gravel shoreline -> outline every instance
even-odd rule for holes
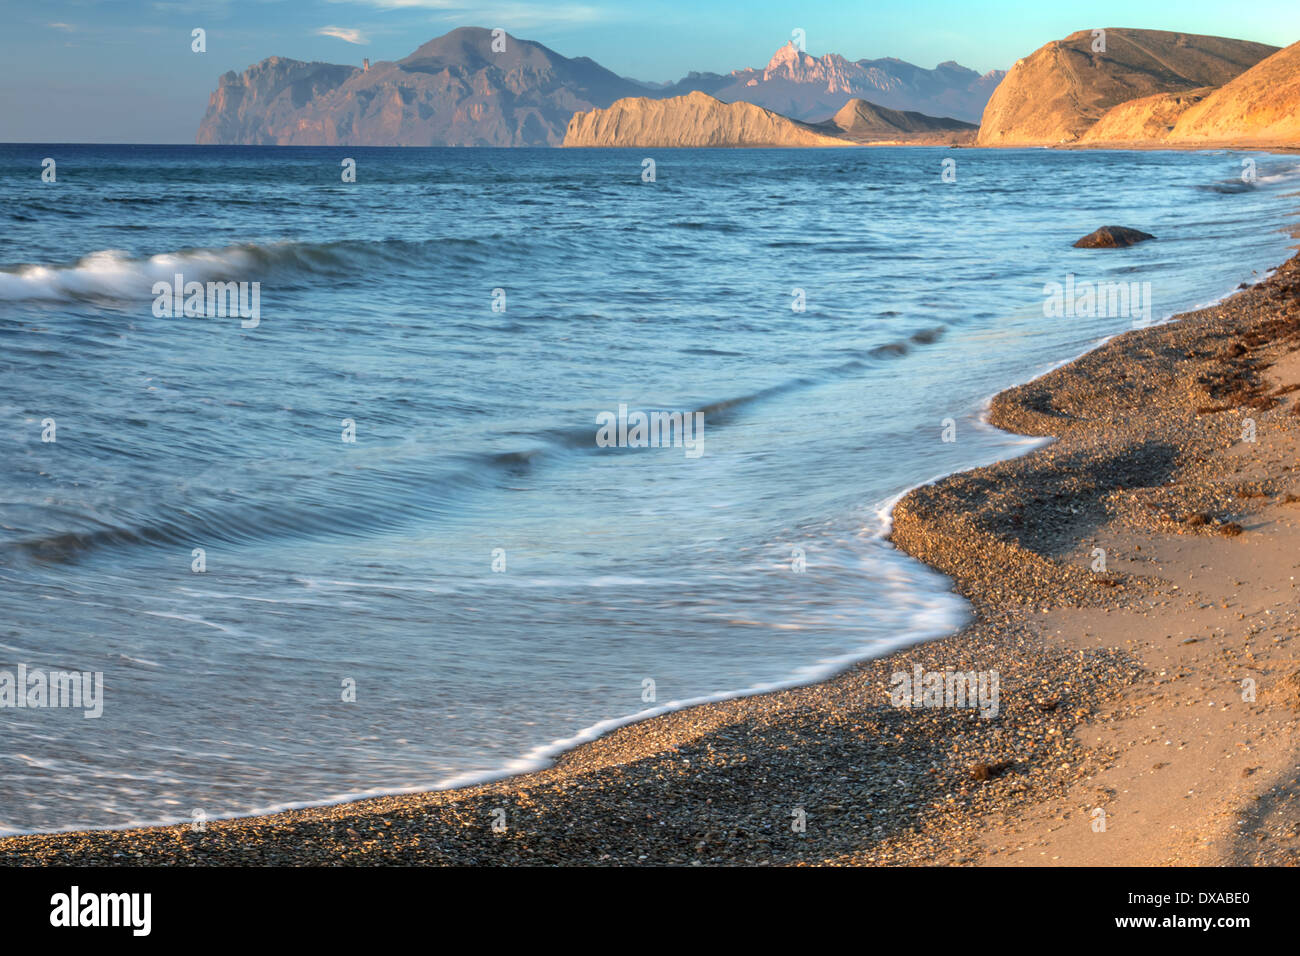
[[[1102,529],[1122,529],[1129,535],[1235,538],[1259,507],[1284,504],[1300,490],[1287,465],[1244,490],[1239,480],[1244,417],[1285,435],[1300,432],[1299,393],[1268,379],[1269,366],[1300,347],[1300,259],[1292,258],[1262,283],[1173,323],[1125,333],[1068,365],[994,398],[992,424],[1023,434],[1056,436],[1057,440],[1022,457],[951,476],[906,494],[895,509],[892,537],[898,548],[949,575],[976,612],[975,622],[954,635],[862,662],[824,683],[690,708],[627,726],[565,754],[545,770],[458,790],[376,798],[340,805],[189,826],[12,837],[0,840],[0,865],[424,865],[567,864],[607,865],[970,864],[988,862],[988,820],[1014,818],[1057,803],[1122,757],[1125,743],[1097,744],[1094,729],[1132,717],[1154,677],[1136,654],[1120,646],[1079,647],[1057,640],[1041,622],[1060,609],[1091,609],[1101,614],[1144,606],[1167,583],[1157,574],[1093,570],[1093,548]],[[915,668],[999,673],[999,711],[992,719],[958,707],[896,707],[889,700],[893,675]],[[1286,860],[1285,846],[1267,858]]]

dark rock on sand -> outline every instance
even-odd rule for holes
[[[1075,248],[1116,248],[1125,247],[1148,240],[1157,238],[1146,232],[1125,227],[1113,226],[1104,226],[1073,243]]]
[[[1012,761],[1003,760],[990,763],[976,763],[971,767],[972,777],[978,781],[986,781],[1001,775],[1012,766]]]

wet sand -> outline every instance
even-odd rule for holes
[[[1290,864],[1300,863],[1300,647],[1297,643],[1300,544],[1300,259],[1291,259],[1265,282],[1173,323],[1123,334],[1081,359],[994,399],[990,420],[999,427],[1058,440],[1023,457],[953,476],[907,494],[895,511],[896,546],[949,575],[977,613],[973,624],[956,634],[857,665],[825,683],[693,708],[629,725],[561,757],[552,768],[490,784],[191,826],[17,837],[0,840],[0,864],[331,865],[402,864]],[[991,719],[968,707],[893,706],[893,675],[926,671],[998,672],[998,714]]]

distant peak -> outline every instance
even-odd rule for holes
[[[810,59],[815,59],[804,52],[792,41],[785,44],[776,51],[767,64],[766,70],[775,70],[787,65],[797,63],[806,55]]]
[[[436,59],[455,61],[468,57],[487,58],[493,54],[494,30],[482,27],[468,26],[454,29],[447,33],[427,41],[398,63]],[[507,32],[504,36],[507,52],[536,49],[550,53],[546,48],[536,42],[517,38]]]

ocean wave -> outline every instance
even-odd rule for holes
[[[71,301],[93,299],[136,301],[153,299],[153,283],[172,280],[179,272],[188,281],[252,281],[272,277],[335,278],[372,275],[376,267],[399,269],[439,256],[451,264],[487,255],[487,245],[480,240],[451,238],[418,242],[403,240],[343,240],[324,243],[285,241],[264,244],[248,243],[217,248],[196,248],[141,257],[116,249],[99,250],[66,265],[26,264],[0,268],[0,301]],[[500,254],[500,243],[492,243],[493,254]]]
[[[360,476],[350,473],[332,474],[311,490],[298,486],[290,498],[267,492],[264,499],[238,503],[187,504],[162,507],[150,516],[133,515],[131,521],[77,530],[48,530],[0,541],[0,566],[8,553],[16,553],[43,563],[74,563],[89,553],[113,548],[178,547],[200,539],[238,547],[256,542],[380,536],[420,522],[435,521],[467,507],[466,496],[499,486],[501,481],[516,481],[559,457],[635,452],[639,449],[598,447],[594,415],[589,423],[508,434],[525,447],[509,451],[461,454],[452,469],[414,465]],[[857,373],[870,361],[896,359],[911,351],[906,342],[889,342],[861,352],[859,357],[750,392],[681,409],[641,408],[635,410],[681,412],[686,416],[701,414],[710,429],[726,428],[757,404]],[[943,332],[940,328],[919,330],[909,341],[929,345]]]
[[[1195,187],[1203,191],[1225,194],[1247,193],[1257,188],[1253,182],[1237,181],[1229,181],[1217,183],[1200,185]]]
[[[1253,177],[1247,178],[1244,174],[1229,179],[1198,185],[1196,189],[1223,194],[1232,194],[1249,193],[1264,185],[1271,185],[1289,182],[1300,178],[1300,164],[1265,164],[1261,162]]]
[[[1300,178],[1300,164],[1292,164],[1284,167],[1271,167],[1266,171],[1259,174],[1257,182],[1268,184],[1291,181]]]
[[[350,473],[335,473],[312,488],[296,487],[292,496],[268,489],[260,499],[235,503],[219,501],[161,504],[149,515],[134,514],[90,529],[42,531],[0,543],[0,566],[14,552],[41,563],[73,564],[90,553],[109,549],[190,546],[197,540],[238,547],[260,542],[373,537],[395,532],[416,522],[434,520],[452,513],[463,495],[493,484],[519,465],[507,456],[473,456],[458,470],[442,471],[410,467],[372,476],[364,481]]]

